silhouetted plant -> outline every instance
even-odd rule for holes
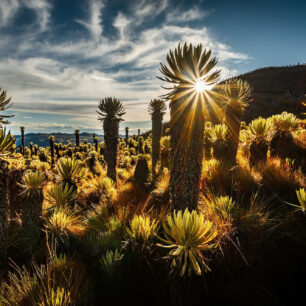
[[[129,127],[125,127],[125,138],[126,146],[128,144],[129,134]]]
[[[138,154],[144,154],[144,146],[143,148],[144,142],[144,138],[141,136],[139,136],[138,139],[138,144],[137,148]]]
[[[98,120],[100,120],[103,124],[105,148],[104,158],[107,164],[107,174],[112,180],[116,182],[116,172],[117,160],[119,137],[119,122],[123,120],[121,117],[125,114],[121,101],[115,98],[108,97],[100,101],[97,112],[99,116]]]
[[[164,100],[155,99],[151,101],[149,105],[148,110],[151,115],[152,125],[152,173],[154,177],[156,173],[156,166],[158,161],[160,157],[160,141],[162,134],[162,121],[166,110],[166,106]]]
[[[140,154],[141,155],[138,155],[137,163],[135,168],[134,177],[135,182],[140,185],[145,186],[148,182],[149,178],[149,174],[150,174],[147,161],[144,155]]]
[[[272,137],[270,144],[270,152],[271,156],[277,156],[283,159],[287,157],[295,157],[296,150],[294,141],[292,133],[292,130],[298,126],[298,120],[295,115],[285,112],[281,114],[272,116],[272,120],[274,127],[275,131]]]
[[[237,163],[236,162],[236,157],[238,149],[239,143],[239,134],[240,130],[241,120],[245,107],[251,102],[251,98],[252,90],[247,82],[237,79],[230,79],[220,86],[219,91],[221,95],[221,99],[226,103],[225,112],[225,117],[226,123],[229,129],[229,137],[231,148],[231,155],[233,164]]]
[[[31,152],[31,157],[32,157],[34,152],[33,151],[33,142],[30,142],[29,144],[30,154]]]
[[[42,235],[43,234],[41,230],[42,224],[42,214],[43,192],[43,185],[45,178],[44,174],[37,172],[29,171],[25,173],[25,174],[21,185],[23,189],[22,194],[24,196],[24,200],[22,204],[22,228],[23,236],[25,239],[25,245],[27,246],[27,250],[31,256],[40,243]]]
[[[98,154],[99,152],[98,137],[95,137],[93,141],[94,141],[95,150]]]
[[[49,139],[50,150],[51,160],[51,165],[53,166],[55,162],[54,149],[54,140],[55,140],[54,136],[50,136]]]
[[[222,162],[226,164],[232,157],[231,156],[230,146],[228,136],[229,132],[228,128],[226,124],[218,124],[214,126],[213,126],[210,131],[210,136],[209,134],[212,143],[213,151],[214,158],[215,158]]]
[[[20,128],[21,132],[21,154],[24,155],[25,151],[25,137],[24,133],[25,131],[25,127],[21,126]]]
[[[266,139],[267,134],[269,131],[271,127],[271,122],[268,120],[260,117],[258,118],[253,120],[250,124],[250,132],[252,136],[252,139],[250,145],[250,153],[249,162],[251,166],[253,166],[260,162],[261,162],[265,163],[267,159],[268,145],[268,141]]]
[[[160,141],[161,151],[161,170],[164,168],[169,168],[169,164],[170,152],[171,149],[170,144],[170,137],[168,136],[163,136]]]
[[[80,146],[80,142],[79,129],[76,129],[75,131],[75,135],[76,147],[79,147]]]

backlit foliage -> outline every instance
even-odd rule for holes
[[[224,124],[218,124],[214,126],[206,132],[209,137],[210,137],[211,141],[222,140],[226,140],[226,138],[228,134],[228,127]]]
[[[111,250],[107,250],[105,255],[103,255],[100,261],[101,265],[103,270],[110,275],[112,275],[118,267],[122,258],[122,254],[117,250],[119,249],[115,249],[115,251]]]
[[[81,162],[75,159],[67,158],[63,157],[57,161],[56,165],[55,165],[58,175],[59,178],[64,181],[74,181],[83,177],[84,173],[83,168]]]
[[[252,90],[249,84],[245,81],[238,79],[230,79],[220,86],[219,86],[218,90],[219,92],[226,104],[230,105],[233,109],[240,111],[244,110],[252,100],[251,96],[252,92]]]
[[[303,212],[305,212],[306,210],[306,190],[304,188],[300,188],[302,189],[296,191],[296,194],[300,205]]]
[[[285,112],[284,112],[281,114],[272,116],[272,121],[276,129],[286,131],[292,130],[292,129],[296,128],[299,122],[299,121],[294,114]]]
[[[172,266],[177,267],[180,271],[180,276],[184,275],[186,271],[190,275],[193,270],[197,274],[201,274],[202,270],[201,266],[204,267],[204,271],[210,270],[207,264],[207,260],[202,253],[213,248],[217,245],[213,241],[218,232],[213,227],[213,222],[206,220],[204,221],[205,217],[203,214],[199,214],[195,211],[189,212],[187,208],[184,212],[180,211],[176,212],[174,210],[173,215],[167,217],[167,222],[163,222],[164,233],[164,237],[159,239],[164,243],[159,245],[164,248],[172,249],[169,253],[169,255],[172,260]]]
[[[151,220],[150,217],[136,216],[135,215],[131,221],[130,221],[129,225],[126,229],[129,238],[133,239],[137,241],[146,241],[153,237],[155,235],[157,228],[158,224],[156,220]]]
[[[250,123],[250,131],[254,137],[258,139],[263,138],[265,137],[271,128],[271,121],[263,118],[259,118],[254,120]]]
[[[48,232],[56,234],[60,236],[67,236],[71,234],[74,235],[79,235],[83,233],[84,229],[83,223],[80,216],[76,215],[76,213],[67,208],[58,207],[54,211],[51,215],[52,216],[47,217],[45,226]]]
[[[63,207],[67,205],[72,201],[75,199],[76,194],[72,187],[71,186],[70,188],[68,184],[56,184],[46,191],[45,195],[45,199],[49,202],[50,205],[55,206],[61,206]]]
[[[41,188],[43,183],[45,179],[45,177],[42,173],[38,172],[28,171],[24,176],[22,184],[23,189],[23,193],[25,196],[29,196],[35,194]]]
[[[14,144],[15,140],[13,136],[10,132],[6,133],[6,129],[4,129],[0,128],[0,157],[4,155],[8,155],[10,152]]]

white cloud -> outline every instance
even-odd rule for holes
[[[186,22],[198,20],[202,20],[203,19],[211,13],[212,12],[201,10],[199,7],[195,6],[188,10],[183,12],[178,9],[172,10],[167,16],[167,22],[176,24]]]
[[[1,0],[0,3],[0,27],[7,26],[9,22],[10,22],[17,12],[19,8],[19,1],[17,0]]]
[[[90,16],[88,21],[76,20],[79,23],[86,27],[91,34],[94,39],[97,40],[101,39],[102,34],[103,30],[102,21],[102,10],[104,6],[103,2],[101,1],[96,0],[92,0],[90,1],[89,10],[89,14]]]
[[[8,25],[12,21],[19,9],[26,7],[36,12],[37,20],[41,31],[45,31],[50,17],[50,12],[51,6],[50,1],[46,0],[0,0],[0,28]]]
[[[29,8],[35,11],[41,31],[45,31],[47,27],[49,20],[50,16],[50,12],[51,6],[50,1],[46,0],[23,0],[24,5]]]

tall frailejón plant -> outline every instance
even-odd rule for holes
[[[152,171],[153,177],[156,173],[156,166],[160,156],[160,141],[162,134],[162,121],[166,110],[166,106],[164,100],[155,99],[151,101],[149,105],[148,110],[151,115],[152,121]]]
[[[27,237],[30,232],[39,232],[42,222],[42,214],[43,192],[43,183],[45,179],[44,174],[37,171],[30,171],[25,173],[23,180],[22,186],[23,190],[22,195],[24,196],[24,200],[22,210],[22,225],[23,231]]]
[[[98,119],[103,123],[104,136],[105,148],[104,158],[107,164],[107,176],[116,182],[116,170],[118,149],[119,139],[119,125],[120,121],[123,121],[122,117],[125,113],[122,103],[119,99],[110,97],[108,97],[101,100],[98,107],[99,111],[97,111],[98,115],[99,115]]]
[[[170,51],[167,57],[168,66],[161,64],[160,72],[164,75],[160,79],[166,82],[173,84],[165,98],[170,99],[170,127],[171,145],[170,168],[170,187],[172,198],[172,204],[174,208],[183,210],[187,207],[193,209],[197,208],[199,188],[199,180],[201,176],[203,153],[204,125],[204,119],[207,103],[212,102],[212,94],[211,90],[218,80],[220,75],[220,71],[214,69],[217,63],[217,59],[211,56],[211,51],[202,48],[202,45],[195,46],[186,44],[181,48],[180,43],[174,51]]]
[[[53,136],[49,136],[50,153],[51,157],[51,164],[53,168],[55,161],[54,146],[55,137]]]
[[[80,145],[80,140],[79,131],[80,133],[79,129],[76,129],[75,131],[75,135],[76,147],[79,147]]]
[[[129,134],[129,127],[125,127],[125,136],[126,146],[128,144]]]
[[[15,142],[14,137],[9,133],[11,132],[6,133],[6,129],[0,128],[0,280],[3,272],[5,273],[7,266],[7,248],[8,214],[8,163],[2,157],[9,154]]]
[[[234,164],[236,163],[236,157],[238,149],[239,143],[239,136],[242,117],[243,113],[245,109],[251,101],[252,90],[248,83],[244,81],[237,79],[230,79],[220,86],[220,90],[221,98],[226,104],[225,109],[225,122],[228,127],[229,131],[229,137],[231,149],[231,157]]]
[[[25,151],[25,127],[23,126],[20,127],[21,133],[21,154],[24,155]]]

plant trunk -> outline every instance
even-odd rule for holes
[[[204,120],[202,103],[198,102],[197,105],[194,105],[195,101],[191,100],[185,107],[184,103],[188,97],[170,101],[170,113],[171,117],[170,122],[171,143],[170,164],[170,186],[173,208],[177,210],[185,210],[186,207],[192,210],[197,208],[199,189],[199,182],[201,175],[203,155],[204,131]]]
[[[25,153],[25,140],[24,129],[21,129],[21,154],[24,155]]]
[[[206,160],[212,159],[211,158],[212,156],[211,151],[212,147],[212,143],[209,138],[210,137],[204,136],[204,156]]]
[[[228,161],[230,161],[232,165],[236,165],[237,163],[236,158],[238,150],[239,144],[239,139],[241,120],[241,111],[238,110],[237,107],[234,107],[229,104],[228,104],[225,110],[226,123],[228,127],[229,132],[230,148],[230,154],[228,157]]]
[[[111,178],[115,183],[116,181],[116,172],[117,160],[118,148],[119,140],[118,142],[119,134],[119,121],[115,119],[111,118],[106,118],[103,123],[104,135],[105,147],[105,151],[104,158],[107,164],[107,176]]]
[[[79,133],[75,133],[76,145],[76,147],[79,147],[80,146],[80,142]]]
[[[126,147],[128,143],[129,133],[129,129],[127,126],[125,129],[125,133],[126,133],[125,137]]]
[[[137,184],[141,186],[145,186],[148,182],[149,176],[149,170],[147,160],[143,157],[138,157],[138,158],[134,173],[134,179]]]
[[[292,135],[291,132],[287,131],[277,131],[273,136],[270,143],[270,155],[273,157],[279,157],[283,159],[287,157],[295,156],[294,140]]]
[[[253,141],[250,146],[250,150],[249,163],[251,167],[259,163],[260,162],[265,163],[267,159],[268,145],[267,141],[265,140],[256,140],[258,141]]]
[[[158,161],[160,157],[160,141],[162,133],[162,115],[160,114],[156,114],[158,115],[152,116],[152,175],[155,176],[156,174],[156,166]]]
[[[22,196],[20,195],[23,189],[19,184],[23,183],[22,182],[22,179],[24,175],[24,169],[20,168],[22,169],[12,169],[9,173],[8,185],[9,193],[8,191],[9,201],[10,206],[9,204],[10,219],[13,219],[17,217],[17,215],[21,213],[23,200]]]
[[[36,229],[41,227],[42,221],[42,208],[43,196],[42,189],[41,189],[34,195],[29,197],[25,197],[24,202],[23,200],[22,219],[22,225],[23,231],[29,231],[31,228],[35,227]]]

